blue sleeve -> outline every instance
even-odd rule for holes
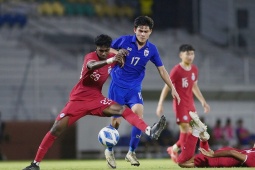
[[[155,64],[156,68],[157,67],[163,66],[163,63],[161,59],[158,51],[156,47],[153,47],[156,49],[153,50],[154,52],[153,56],[151,57],[150,61]]]
[[[120,37],[116,39],[112,42],[111,47],[112,48],[117,50],[122,48],[123,42],[125,41],[125,37],[123,36],[121,37]]]

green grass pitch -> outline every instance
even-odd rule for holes
[[[106,160],[46,160],[41,163],[40,168],[42,170],[100,170],[109,169],[106,164]],[[141,166],[137,167],[131,166],[130,163],[129,163],[124,160],[117,159],[117,169],[124,170],[134,169],[139,170],[159,170],[164,169],[171,170],[182,169],[186,169],[184,168],[180,168],[177,164],[173,163],[170,159],[140,159]],[[30,161],[2,161],[4,162],[0,162],[0,170],[22,170],[22,169],[30,164]],[[223,169],[230,170],[235,169],[241,170],[248,169],[246,168],[209,168],[210,169],[216,169],[218,170]],[[208,170],[208,168],[204,168],[199,168],[199,170]]]

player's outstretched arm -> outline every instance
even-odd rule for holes
[[[205,149],[201,148],[199,148],[199,149],[203,155],[210,157],[231,157],[236,158],[234,159],[241,161],[239,162],[244,162],[246,159],[246,155],[239,152],[235,150],[225,150],[214,152],[212,150],[206,151]]]
[[[165,100],[165,98],[166,98],[168,94],[170,89],[167,84],[165,84],[161,92],[161,93],[158,104],[156,111],[157,116],[160,117],[163,113],[164,109],[163,108],[163,104]]]
[[[123,49],[121,50],[119,50],[117,54],[114,57],[106,59],[107,60],[95,61],[89,61],[87,64],[87,68],[90,70],[94,70],[102,67],[108,64],[113,64],[111,63],[115,62],[119,63],[122,67],[124,64],[125,59],[124,59],[127,54],[128,56],[128,51]]]
[[[197,83],[197,80],[193,85],[192,90],[194,94],[200,102],[202,105],[204,109],[204,112],[207,113],[210,111],[210,107],[207,103],[201,92],[199,87]]]
[[[176,99],[178,104],[179,104],[181,99],[180,99],[179,95],[176,90],[171,80],[170,79],[169,75],[166,70],[164,66],[159,66],[161,67],[157,67],[158,70],[161,77],[171,90],[172,97]]]

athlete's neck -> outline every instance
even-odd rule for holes
[[[183,69],[188,71],[191,70],[191,64],[186,64],[181,62],[180,65]]]
[[[145,46],[146,42],[141,42],[137,40],[136,41],[138,48],[139,51],[143,46],[144,48],[144,44]]]

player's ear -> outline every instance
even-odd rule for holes
[[[134,27],[134,33],[136,33],[136,29],[138,28]]]

